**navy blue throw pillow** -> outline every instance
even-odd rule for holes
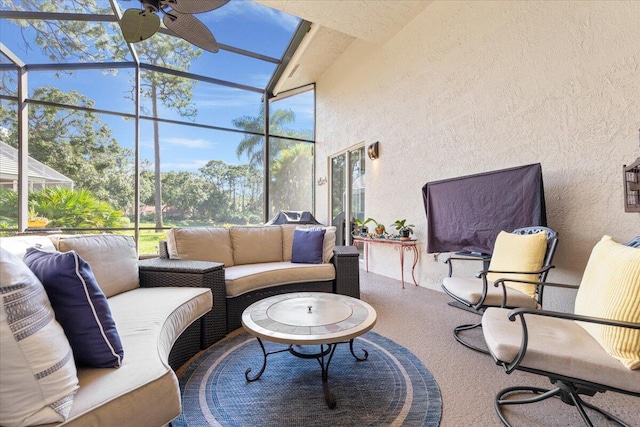
[[[313,230],[295,229],[293,239],[291,263],[298,263],[321,264],[323,261],[323,245],[325,230],[321,229]]]
[[[55,318],[61,325],[70,343],[76,363],[80,365],[102,368],[121,367],[124,351],[106,297],[99,287],[89,264],[74,251],[64,252],[47,252],[34,248],[28,248],[23,260],[43,284],[55,313]]]

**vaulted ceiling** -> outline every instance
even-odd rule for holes
[[[259,3],[301,18],[312,23],[311,27],[290,62],[277,85],[274,94],[306,85],[317,81],[330,65],[357,39],[374,44],[383,45],[418,14],[429,5],[431,1],[381,0],[316,0],[253,0]]]

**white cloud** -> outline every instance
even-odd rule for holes
[[[174,170],[182,170],[184,171],[197,170],[200,168],[205,166],[208,162],[208,160],[195,160],[191,162],[161,162],[161,168],[163,171]]]
[[[161,142],[177,146],[182,146],[190,148],[208,148],[211,146],[210,142],[204,139],[196,139],[182,138],[173,137],[169,138],[163,138]]]
[[[211,90],[200,90],[193,100],[199,109],[203,108],[228,107],[254,105],[259,105],[261,95],[241,90],[225,87],[212,87]]]
[[[249,0],[231,0],[228,4],[214,11],[207,15],[207,20],[216,21],[224,20],[226,16],[235,15],[239,15],[246,19],[250,19],[262,21],[270,21],[283,28],[288,31],[294,31],[301,19],[296,17]]]

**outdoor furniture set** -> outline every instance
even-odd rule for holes
[[[2,407],[14,413],[0,413],[4,425],[89,425],[112,426],[137,425],[165,425],[181,413],[181,397],[175,370],[196,354],[241,325],[241,314],[247,306],[268,296],[291,292],[318,291],[343,294],[359,298],[358,252],[352,247],[335,247],[335,230],[331,227],[296,232],[296,224],[252,227],[173,229],[161,245],[159,258],[139,260],[133,238],[119,235],[81,235],[17,236],[0,239],[2,251],[2,346],[1,369],[3,378]],[[66,328],[87,321],[95,322],[97,340],[108,360],[106,364],[92,366],[79,360],[82,352],[74,348],[74,338]],[[59,310],[58,303],[70,299],[67,295],[57,298],[54,292],[65,291],[48,285],[75,279],[74,289],[80,291],[78,296],[89,319],[78,319]],[[32,388],[34,399],[24,399],[26,384]]]

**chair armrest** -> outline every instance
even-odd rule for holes
[[[213,307],[211,311],[203,316],[201,336],[201,349],[206,348],[226,335],[227,330],[226,319],[226,294],[224,264],[215,262],[184,260],[177,260],[165,258],[152,258],[139,261],[140,287],[205,287],[210,289],[213,295]]]
[[[360,299],[359,263],[359,253],[355,246],[334,246],[334,255],[331,260],[334,265],[335,270],[334,293],[346,295]]]
[[[453,261],[483,261],[481,262],[486,263],[491,260],[491,256],[480,256],[476,257],[458,256],[451,256],[446,259],[443,262],[448,265],[448,277],[452,277],[453,271]]]
[[[490,273],[493,274],[541,274],[548,271],[556,266],[548,265],[538,270],[526,271],[515,271],[493,270],[483,270],[479,271],[476,275],[477,278],[482,278],[480,277],[485,276]],[[511,281],[517,281],[515,280],[508,280]]]
[[[510,311],[507,316],[510,321],[516,321],[516,318],[520,318],[523,334],[520,348],[516,356],[513,361],[509,362],[502,361],[501,363],[507,373],[510,373],[518,367],[526,355],[528,345],[529,335],[525,315],[552,317],[565,320],[586,322],[632,329],[640,329],[640,323],[621,321],[611,319],[581,315],[563,312],[525,308],[517,308]]]
[[[504,308],[506,307],[506,287],[505,282],[531,284],[542,287],[550,286],[551,287],[556,287],[572,289],[578,289],[580,285],[574,285],[557,283],[525,280],[519,279],[501,278],[493,282],[495,287],[502,287],[503,301],[501,307]],[[549,269],[555,267],[553,266],[549,266],[544,270]],[[486,276],[483,276],[484,281],[486,281]],[[539,301],[540,305],[542,303],[541,298]],[[542,292],[540,289],[540,293]]]
[[[635,329],[640,329],[640,323],[622,321],[598,317],[581,315],[570,313],[545,310],[539,310],[524,308],[517,308],[510,311],[508,315],[509,320],[515,321],[516,317],[520,317],[524,319],[524,314],[530,314],[540,316],[551,317],[569,320],[600,324],[604,325]]]

